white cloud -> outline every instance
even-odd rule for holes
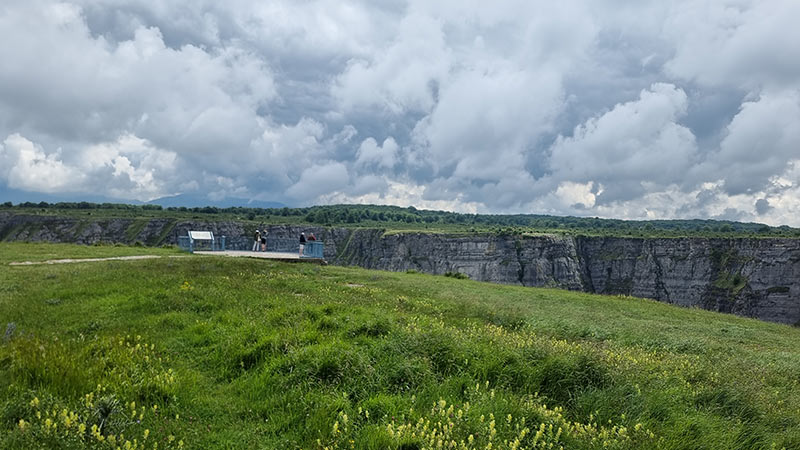
[[[798,224],[796,168],[800,114],[800,29],[792,24],[800,9],[794,0],[627,2],[608,0],[549,3],[518,0],[490,3],[468,0],[374,2],[359,0],[344,3],[331,0],[248,2],[112,0],[35,0],[6,2],[0,10],[0,39],[14,44],[0,47],[0,137],[6,138],[0,156],[0,186],[43,192],[105,193],[128,200],[190,191],[302,205],[340,200],[403,204],[465,211],[550,213],[629,217],[738,217]]]
[[[0,161],[5,169],[0,175],[0,179],[5,179],[9,187],[28,191],[52,193],[100,192],[112,198],[148,200],[169,194],[171,180],[178,166],[175,154],[155,148],[148,141],[129,135],[124,135],[115,141],[91,146],[74,152],[70,162],[65,162],[61,150],[46,154],[44,149],[19,134],[13,134],[6,139],[0,151]]]
[[[656,187],[664,187],[678,181],[697,159],[697,146],[692,131],[676,122],[687,110],[687,96],[681,89],[669,84],[655,84],[648,90],[643,90],[637,100],[617,105],[610,111],[577,127],[571,137],[559,137],[552,148],[549,162],[553,179],[582,183],[597,182],[607,186],[605,197],[611,200],[636,198],[645,191],[645,183],[655,183]]]
[[[797,75],[800,71],[800,29],[796,25],[796,17],[800,16],[800,3],[792,0],[750,1],[684,1],[673,5],[670,15],[666,18],[664,32],[667,39],[674,43],[675,54],[665,67],[669,73],[710,86],[733,84],[753,91],[762,88],[797,84]]]
[[[149,200],[174,193],[174,175],[180,168],[177,156],[174,152],[165,151],[154,147],[150,142],[132,135],[123,135],[114,142],[94,145],[79,153],[79,157],[76,170],[89,175],[88,183],[96,184],[104,183],[103,189],[110,197],[129,199]]]
[[[362,196],[372,195],[377,196],[384,195],[389,189],[390,185],[385,176],[371,175],[371,174],[356,178],[352,186],[347,188],[347,195],[354,198]],[[323,198],[328,198],[329,192],[320,196]],[[329,199],[326,203],[330,203]]]
[[[330,192],[343,189],[349,181],[349,177],[347,169],[344,164],[336,162],[332,162],[324,164],[315,164],[308,167],[303,170],[299,180],[293,185],[287,189],[287,194],[296,199],[302,201],[307,201],[310,199],[314,199]]]
[[[7,137],[0,148],[0,168],[0,173],[10,187],[17,189],[48,193],[61,192],[75,192],[83,181],[82,173],[67,166],[61,161],[59,152],[47,154],[42,148],[17,133]]]
[[[321,204],[387,204],[406,207],[411,206],[422,209],[455,211],[465,213],[477,213],[482,206],[478,203],[465,201],[463,197],[455,195],[452,200],[430,200],[425,197],[426,186],[400,181],[388,181],[388,188],[383,192],[373,192],[366,194],[351,194],[339,191],[326,194],[319,197]]]
[[[235,158],[240,161],[232,167],[237,167],[247,174],[269,177],[272,184],[280,188],[287,188],[293,184],[292,177],[300,173],[315,162],[321,159],[327,159],[326,150],[323,144],[324,126],[319,122],[309,119],[301,119],[296,125],[285,125],[263,124],[264,131],[261,136],[254,140],[250,147],[237,152]]]
[[[397,153],[399,148],[396,141],[390,137],[384,140],[383,144],[379,146],[374,138],[368,138],[363,141],[359,147],[355,163],[356,167],[368,167],[373,166],[383,169],[390,169],[394,167],[398,157]]]
[[[545,72],[534,73],[507,67],[498,67],[491,71],[470,71],[461,73],[446,86],[441,89],[439,102],[429,117],[418,124],[415,134],[425,153],[429,154],[439,167],[459,163],[460,176],[484,175],[496,179],[510,167],[522,163],[522,153],[529,142],[548,128],[561,107],[562,94],[560,80],[556,74]]]
[[[798,222],[798,217],[800,217],[800,158],[795,157],[789,164],[786,171],[782,174],[773,178],[773,183],[763,194],[768,200],[771,207],[768,211],[758,217],[759,220],[762,220],[772,225],[791,224],[794,226],[800,226]],[[757,194],[751,197],[757,199],[761,196]]]
[[[450,66],[450,57],[444,41],[444,35],[439,22],[429,17],[413,15],[405,18],[400,25],[398,41],[392,43],[386,51],[373,54],[374,60],[353,59],[339,76],[333,88],[333,93],[345,110],[376,107],[396,114],[409,111],[428,112],[435,103],[435,85],[446,77]]]
[[[594,183],[590,182],[585,184],[570,182],[561,182],[555,192],[555,195],[559,200],[563,204],[578,208],[590,208],[594,206],[596,199],[595,193],[593,191]]]
[[[92,35],[78,8],[54,2],[37,1],[40,10],[14,5],[0,14],[0,26],[5,36],[14,35],[15,45],[0,47],[0,59],[10,62],[0,66],[0,89],[5,100],[0,102],[0,124],[20,123],[20,132],[27,134],[45,131],[56,141],[83,139],[102,141],[124,133],[136,134],[161,146],[183,153],[193,153],[226,150],[248,144],[251,138],[258,134],[256,109],[275,97],[276,93],[271,73],[259,58],[244,50],[225,48],[210,50],[191,45],[175,49],[166,47],[160,29],[144,26],[137,28],[130,40],[112,43],[101,36]]]
[[[740,111],[726,128],[727,133],[720,145],[719,151],[712,156],[709,163],[704,168],[724,177],[724,187],[729,193],[736,194],[763,190],[773,177],[784,172],[791,160],[797,158],[800,153],[800,89],[780,92],[767,92],[755,101],[745,102]]]

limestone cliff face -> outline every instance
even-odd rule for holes
[[[652,239],[547,236],[526,237],[485,235],[453,236],[427,234],[382,235],[373,231],[354,231],[341,252],[330,258],[334,263],[355,265],[373,269],[400,271],[412,269],[435,274],[461,272],[476,280],[528,286],[549,286],[596,293],[628,295],[654,299],[683,306],[696,307],[791,324],[800,323],[800,239],[708,239],[704,238]]]
[[[701,238],[661,239],[577,238],[581,260],[585,268],[585,290],[599,293],[622,294],[655,299],[684,306],[692,306],[794,325],[800,322],[800,239],[705,239]]]
[[[185,236],[188,230],[211,230],[217,235],[242,236],[247,234],[243,225],[236,222],[179,221],[171,219],[125,219],[121,218],[107,219],[96,219],[87,214],[86,218],[13,214],[0,212],[0,240],[11,241],[56,242],[64,242],[84,244],[107,243],[122,243],[131,244],[137,242],[148,245],[176,244],[178,236]]]
[[[545,236],[537,238],[488,235],[450,235],[415,233],[393,234],[386,235],[376,230],[354,230],[345,242],[338,243],[339,252],[332,259],[333,263],[355,265],[372,269],[403,271],[411,269],[434,274],[443,274],[449,272],[461,272],[476,280],[530,286],[547,286],[578,290],[582,289],[581,268],[574,240],[557,237]]]
[[[270,226],[269,238],[294,240],[301,231],[314,232],[325,245],[325,257],[330,263],[393,271],[415,270],[433,274],[460,272],[475,280],[518,285],[555,287],[596,293],[629,295],[654,299],[683,306],[696,307],[789,324],[800,324],[800,239],[709,239],[701,238],[653,239],[546,236],[451,235],[420,233],[385,234],[382,230],[284,226]],[[174,244],[189,229],[213,231],[217,236],[226,235],[229,248],[249,249],[254,226],[235,222],[178,221],[167,219],[102,219],[24,215],[0,212],[0,240],[68,242],[91,244],[98,242],[141,242],[148,245]]]

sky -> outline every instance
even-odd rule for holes
[[[800,2],[793,0],[570,0],[560,1],[394,0],[148,1],[126,0],[2,0],[0,14],[0,189],[61,195],[79,200],[89,194],[139,202],[184,193],[214,200],[275,201],[294,206],[347,203],[389,204],[474,213],[528,213],[635,219],[710,218],[800,226],[800,26]]]

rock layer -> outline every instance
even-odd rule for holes
[[[431,274],[462,273],[475,280],[517,285],[554,287],[597,293],[643,297],[683,306],[700,308],[795,325],[800,322],[800,239],[749,239],[687,238],[653,239],[554,236],[522,236],[481,234],[451,235],[424,233],[386,233],[382,230],[284,226],[270,226],[270,239],[296,239],[300,231],[313,232],[325,243],[325,257],[333,264],[358,266],[370,269],[397,271],[415,270]],[[226,235],[228,248],[248,249],[255,226],[234,221],[179,221],[171,219],[103,219],[26,215],[0,212],[0,239],[8,241],[43,241],[91,244],[102,242],[142,243],[148,245],[174,244],[189,230],[211,230],[218,236]]]

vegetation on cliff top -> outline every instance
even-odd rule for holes
[[[485,232],[504,234],[542,233],[599,236],[642,237],[800,237],[800,230],[786,226],[772,227],[763,224],[710,220],[667,220],[631,221],[582,217],[567,217],[529,214],[507,215],[465,214],[442,211],[419,210],[413,207],[404,208],[393,206],[365,205],[340,205],[268,209],[236,207],[229,208],[201,207],[190,208],[178,207],[163,208],[157,205],[94,204],[85,202],[49,204],[45,202],[13,205],[8,202],[0,205],[0,209],[17,213],[103,218],[113,217],[126,218],[164,218],[184,220],[236,220],[255,224],[300,224],[326,226],[383,228],[396,231],[420,231],[456,233]]]
[[[0,324],[6,331],[0,342],[0,448],[328,448],[387,449],[460,448],[619,448],[709,449],[800,448],[800,329],[638,299],[496,285],[446,277],[200,256],[60,265],[8,266],[7,261],[83,256],[96,247],[37,244],[0,244]],[[125,247],[101,247],[102,255],[129,254]]]

